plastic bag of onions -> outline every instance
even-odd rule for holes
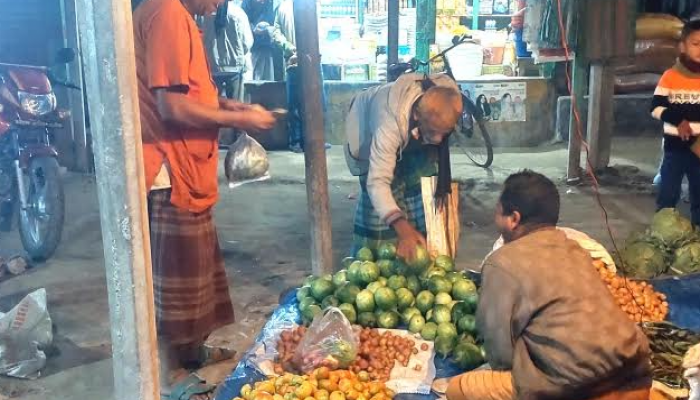
[[[269,169],[269,160],[265,149],[254,139],[243,132],[229,149],[224,163],[225,172],[230,188],[234,188],[249,183],[266,180],[270,178]]]

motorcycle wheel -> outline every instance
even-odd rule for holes
[[[27,210],[20,210],[19,226],[20,236],[24,248],[32,259],[36,261],[44,261],[53,255],[61,239],[64,221],[65,203],[63,187],[60,177],[59,166],[56,158],[38,157],[30,161],[29,167],[21,178],[25,180],[27,193]]]

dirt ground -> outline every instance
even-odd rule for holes
[[[93,177],[68,174],[66,180],[67,215],[62,244],[52,259],[31,269],[28,273],[0,282],[0,310],[7,311],[25,295],[38,288],[46,288],[49,299],[49,312],[57,329],[55,340],[59,351],[51,356],[41,378],[33,381],[0,378],[0,399],[59,399],[110,398],[113,388],[107,294],[95,181]],[[257,332],[273,309],[281,291],[297,284],[310,273],[307,205],[303,174],[304,160],[302,155],[285,152],[270,153],[272,180],[231,190],[222,185],[220,202],[216,210],[216,218],[238,322],[218,333],[217,337],[241,352],[248,348]],[[462,232],[460,252],[457,261],[459,268],[477,268],[497,237],[492,220],[493,207],[502,181],[509,173],[527,167],[544,173],[561,184],[562,208],[562,225],[582,230],[610,247],[611,242],[606,232],[600,210],[590,189],[585,186],[564,186],[566,150],[563,144],[533,149],[504,149],[497,152],[493,169],[486,171],[470,166],[465,156],[455,151],[453,158],[453,175],[461,184]],[[658,139],[619,138],[614,141],[612,170],[602,178],[602,198],[608,212],[612,231],[619,240],[648,221],[654,208],[650,185],[658,160]],[[340,260],[350,249],[356,180],[347,173],[341,148],[329,150],[328,159],[335,259]],[[16,233],[0,235],[0,254],[8,254],[20,248]],[[230,372],[231,364],[225,364],[213,373],[219,377]]]

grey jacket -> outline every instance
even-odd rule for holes
[[[228,22],[225,28],[217,36],[215,25],[215,15],[203,17],[202,26],[207,54],[212,72],[235,72],[240,71],[245,72],[252,69],[251,57],[250,53],[254,40],[250,24],[248,18],[243,9],[232,1],[228,3]]]
[[[484,341],[488,360],[494,370],[511,370],[518,399],[572,399],[595,395],[591,390],[609,388],[616,389],[632,381],[650,379],[649,346],[644,334],[617,305],[593,265],[589,254],[561,231],[554,229],[544,229],[530,234],[504,246],[489,256],[483,267],[483,279],[477,316],[477,324]]]
[[[408,145],[410,137],[409,126],[413,105],[423,93],[421,85],[423,74],[408,74],[402,76],[395,82],[367,89],[355,96],[345,122],[347,142],[346,149],[346,161],[352,174],[358,176],[367,174],[367,189],[373,206],[382,220],[400,210],[392,194],[391,187],[394,177],[394,169],[403,149]],[[457,84],[445,74],[437,74],[429,77],[437,85],[458,88]]]

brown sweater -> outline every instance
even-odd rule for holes
[[[618,307],[593,266],[589,254],[563,233],[554,229],[544,229],[532,233],[506,245],[491,255],[483,265],[483,283],[477,316],[477,323],[484,338],[489,363],[494,370],[511,370],[517,399],[564,399],[589,398],[637,382],[643,385],[650,384],[649,346],[645,335]]]

